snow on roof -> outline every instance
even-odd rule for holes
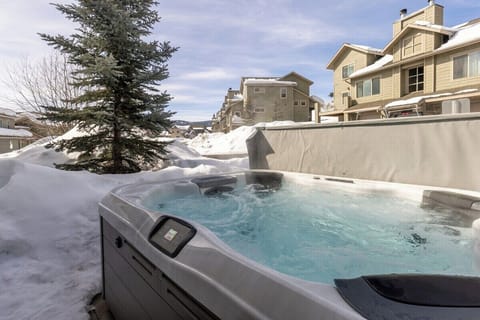
[[[279,81],[275,79],[245,79],[244,84],[247,85],[269,85],[273,84],[278,85],[292,86],[296,86],[297,84],[296,82],[290,81]]]
[[[243,95],[239,93],[237,94],[236,94],[230,99],[228,100],[235,101],[240,101],[244,99]]]
[[[356,77],[373,72],[379,69],[389,63],[393,61],[393,56],[391,55],[385,55],[385,56],[381,58],[374,63],[366,67],[356,71],[352,73],[349,77],[351,78]]]
[[[16,116],[16,112],[10,109],[4,108],[0,108],[0,114],[2,115],[11,116],[9,117],[14,117]]]
[[[0,136],[17,137],[32,137],[33,135],[32,133],[24,129],[14,129],[0,128]]]
[[[452,28],[441,25],[434,24],[428,21],[418,20],[413,23],[415,25],[422,26],[430,28],[439,30],[440,31],[445,31],[453,33],[453,32],[458,31],[454,28]]]
[[[191,127],[190,125],[174,125],[174,127],[179,129],[180,130],[188,131]]]
[[[350,46],[358,48],[358,49],[368,51],[377,54],[382,54],[382,49],[375,48],[363,45],[353,44],[349,44]]]
[[[460,94],[469,93],[478,91],[478,89],[465,89],[467,90],[463,90],[451,93],[451,92],[436,94],[431,95],[419,96],[404,100],[397,100],[389,103],[384,106],[385,109],[406,105],[411,105],[416,104],[420,102],[425,99],[442,97]]]
[[[322,105],[325,105],[325,103],[324,99],[321,98],[315,95],[313,95],[310,97],[313,101],[317,102]]]
[[[436,51],[440,51],[459,46],[474,41],[480,41],[480,22],[474,24],[468,25],[464,25],[458,28],[456,32],[450,39],[450,40],[438,48]]]

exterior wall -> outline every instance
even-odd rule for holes
[[[310,87],[311,83],[300,77],[298,77],[294,75],[288,75],[287,77],[283,77],[282,76],[281,81],[289,81],[296,82],[297,84],[296,89],[304,93],[309,96],[310,94]]]
[[[342,93],[346,92],[350,92],[350,96],[354,97],[354,93],[350,90],[351,85],[342,76],[342,67],[349,64],[354,64],[354,72],[367,66],[367,56],[369,55],[352,49],[346,52],[341,56],[336,65],[334,71],[334,77],[333,81],[334,85],[334,105],[336,110],[343,110],[348,107],[342,104]]]
[[[470,111],[473,112],[480,112],[480,98],[476,97],[478,98],[474,98],[470,99]]]
[[[296,90],[293,90],[293,101],[305,101],[305,105],[301,105],[301,102],[297,105],[293,104],[294,116],[293,121],[298,122],[304,122],[309,121],[310,117],[310,97]]]
[[[342,123],[326,125],[312,125],[307,128],[273,128],[257,131],[256,135],[247,141],[251,169],[262,169],[279,170],[342,177],[455,188],[480,191],[480,172],[477,168],[480,161],[480,151],[477,144],[480,139],[480,117],[477,113],[468,115],[424,117],[395,120],[388,120]]]
[[[254,123],[261,122],[266,122],[288,120],[294,120],[293,102],[294,96],[292,86],[258,86],[250,85],[246,87],[246,106],[251,115],[251,117]],[[281,88],[287,88],[287,98],[281,98],[280,96]],[[254,93],[254,87],[260,87],[265,88],[265,93]],[[257,108],[262,108],[263,112],[254,111]]]
[[[370,120],[381,119],[381,113],[380,113],[376,111],[365,111],[367,112],[354,113],[350,113],[349,116],[349,121],[364,120]]]
[[[443,18],[444,14],[444,10],[443,6],[435,4],[436,5],[429,6],[419,11],[413,13],[407,16],[406,18],[395,21],[393,25],[393,38],[399,33],[407,26],[419,20],[431,22],[432,24],[443,25],[444,21]]]
[[[0,128],[4,128],[13,129],[15,128],[15,119],[6,116],[0,115]]]
[[[474,77],[458,79],[453,79],[453,57],[466,53],[476,51],[480,51],[480,43],[478,43],[473,45],[453,51],[438,55],[436,58],[436,65],[435,69],[436,75],[436,90],[445,90],[458,88],[468,86],[474,86],[478,87],[480,84],[480,77]]]
[[[393,81],[392,68],[378,73],[373,73],[357,79],[353,82],[352,91],[353,96],[357,105],[358,104],[373,102],[387,99],[391,99],[393,96]],[[356,84],[360,81],[368,80],[376,77],[380,77],[380,94],[376,95],[373,95],[365,97],[357,97]]]
[[[16,137],[0,137],[0,153],[5,153],[20,149],[24,147],[30,143],[27,140]]]
[[[435,92],[436,88],[435,81],[435,57],[429,57],[425,59],[424,60],[424,92],[425,94],[429,94]]]

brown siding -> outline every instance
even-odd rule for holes
[[[292,81],[297,83],[296,89],[303,92],[308,95],[310,95],[310,83],[302,78],[292,75],[290,75],[286,77],[282,77],[282,81]]]

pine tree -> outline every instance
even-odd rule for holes
[[[58,142],[53,145],[56,150],[64,150],[81,153],[79,159],[75,164],[56,165],[59,168],[69,170],[87,170],[99,173],[124,173],[140,171],[144,165],[152,165],[166,156],[166,143],[152,139],[171,125],[170,118],[173,113],[165,110],[171,97],[168,93],[159,91],[158,84],[168,77],[167,61],[178,48],[170,46],[170,42],[148,41],[144,39],[152,34],[153,26],[161,20],[154,8],[158,3],[153,0],[78,0],[74,5],[53,4],[69,20],[80,25],[71,36],[40,34],[41,38],[68,56],[69,62],[77,67],[72,85],[82,89],[81,94],[73,98],[71,102],[85,107],[76,110],[46,106],[46,118],[52,121],[62,122],[77,125],[79,129],[88,133],[84,136]]]

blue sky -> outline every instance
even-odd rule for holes
[[[158,10],[162,20],[155,28],[153,38],[160,40],[168,40],[180,49],[169,62],[170,78],[163,82],[161,88],[168,91],[174,98],[169,109],[176,112],[175,119],[192,120],[208,120],[220,107],[228,87],[238,88],[241,76],[282,76],[294,70],[315,82],[310,93],[326,98],[332,90],[332,72],[324,68],[341,45],[346,42],[381,48],[392,38],[392,22],[399,18],[399,10],[405,8],[413,12],[427,5],[427,0],[372,0],[368,1],[348,0],[325,1],[318,0],[160,0]],[[4,69],[25,59],[34,60],[48,55],[51,50],[35,33],[72,34],[74,26],[49,4],[53,0],[0,0],[0,68]],[[480,2],[476,0],[444,0],[436,2],[445,7],[445,25],[451,26],[480,17]],[[11,95],[4,85],[0,85],[0,98]],[[55,2],[68,3],[73,1],[62,0]]]

